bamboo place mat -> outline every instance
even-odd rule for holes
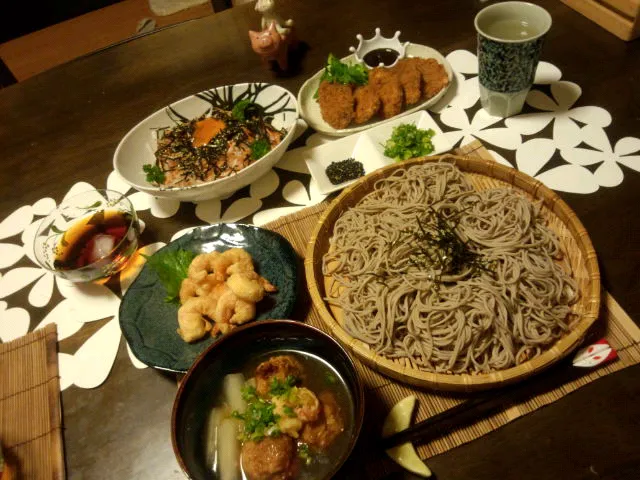
[[[604,291],[602,299],[602,311],[594,332],[587,335],[587,341],[595,341],[604,337],[618,351],[619,359],[590,373],[551,391],[534,397],[525,402],[513,405],[505,410],[484,419],[472,425],[454,431],[436,440],[418,447],[418,453],[423,458],[429,458],[478,438],[506,424],[515,419],[553,402],[596,379],[640,362],[640,330],[618,304],[612,296]],[[409,395],[417,395],[418,405],[415,421],[420,421],[455,406],[465,399],[458,394],[421,390],[401,383],[382,375],[367,367],[352,355],[367,392],[367,418],[381,423],[387,413],[396,402]],[[273,221],[265,227],[277,232],[289,240],[299,255],[304,258],[307,243],[316,224],[323,211],[328,207],[328,201]],[[454,151],[453,154],[494,160],[480,142],[476,141]],[[386,473],[385,460],[367,462],[367,478],[379,478]],[[304,321],[328,333],[317,310],[309,301],[310,308]]]
[[[57,333],[55,323],[45,327],[11,342],[0,344],[0,440],[7,461],[15,462],[18,472],[18,478],[33,480],[65,479],[61,417],[59,377],[57,355]]]

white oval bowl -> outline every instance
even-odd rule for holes
[[[154,196],[177,199],[183,201],[198,201],[227,196],[241,188],[250,184],[265,174],[284,154],[294,137],[295,129],[299,114],[298,104],[295,95],[280,86],[261,83],[244,83],[219,87],[189,96],[157,111],[143,120],[130,130],[120,142],[114,154],[113,160],[114,168],[128,184],[137,190]],[[273,126],[278,129],[284,128],[288,131],[281,142],[267,154],[235,174],[219,179],[187,187],[159,187],[148,183],[142,166],[146,164],[156,164],[155,153],[157,146],[156,130],[176,124],[166,111],[170,108],[182,116],[190,119],[199,117],[211,107],[211,103],[199,96],[210,92],[223,96],[235,98],[248,90],[255,87],[264,88],[257,95],[254,101],[264,107],[285,107],[294,111],[283,111],[273,115]]]

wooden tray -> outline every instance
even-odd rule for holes
[[[628,41],[632,40],[640,36],[640,0],[562,0],[562,2],[591,20],[623,40]]]
[[[352,337],[343,328],[341,322],[342,317],[340,308],[331,307],[331,312],[325,301],[327,280],[322,273],[322,257],[328,251],[334,223],[344,211],[353,206],[365,195],[371,191],[376,181],[388,176],[398,169],[402,169],[426,162],[438,161],[445,156],[437,156],[411,160],[385,167],[365,177],[341,193],[321,216],[308,243],[305,264],[306,278],[313,303],[318,308],[323,322],[342,343],[369,366],[398,380],[417,386],[452,391],[474,391],[498,387],[521,380],[548,367],[567,355],[580,344],[587,330],[597,320],[600,304],[600,277],[596,254],[586,229],[568,205],[555,193],[536,180],[518,171],[493,162],[476,158],[446,155],[465,173],[474,187],[479,190],[500,187],[510,187],[523,193],[533,200],[542,200],[542,211],[548,220],[549,227],[558,235],[569,266],[580,288],[580,299],[571,309],[578,317],[571,331],[542,354],[522,364],[505,370],[484,374],[442,374],[421,370],[408,359],[392,360],[377,354],[365,343]]]

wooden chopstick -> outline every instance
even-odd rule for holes
[[[594,371],[594,368],[583,368],[573,366],[570,358],[562,361],[547,371],[530,380],[489,392],[484,392],[434,416],[428,418],[402,431],[381,439],[380,444],[384,450],[409,442],[418,444],[428,442],[440,437],[452,430],[475,422],[515,403],[519,403],[538,395],[552,390],[566,383],[574,381],[579,378]]]

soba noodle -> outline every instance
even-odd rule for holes
[[[576,282],[559,264],[562,253],[556,236],[542,221],[538,207],[509,188],[475,191],[456,166],[440,161],[401,169],[376,183],[374,190],[342,214],[335,224],[329,252],[323,257],[323,272],[335,280],[326,300],[342,309],[345,329],[353,336],[368,344],[378,353],[389,358],[408,358],[420,368],[430,371],[448,373],[480,373],[510,368],[539,354],[569,330],[572,317],[570,309],[578,294]],[[441,237],[443,225],[457,236],[457,242],[467,248],[466,263],[450,264],[455,248],[435,248],[433,243],[425,244],[425,238]]]

